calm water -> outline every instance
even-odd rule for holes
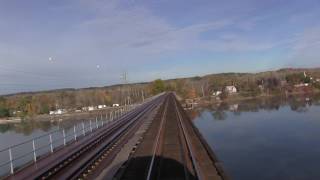
[[[320,97],[296,97],[284,99],[277,98],[254,100],[250,100],[234,103],[224,103],[196,109],[190,113],[194,122],[215,152],[219,159],[223,163],[224,168],[231,177],[236,180],[316,180],[320,179],[320,172],[319,168],[320,156]]]
[[[89,127],[89,121],[92,120],[92,127],[95,128],[95,118],[97,115],[93,114],[92,117],[81,118],[77,117],[73,118],[68,118],[61,121],[45,121],[25,120],[20,123],[10,124],[0,124],[0,178],[5,175],[9,172],[10,168],[9,164],[5,163],[9,161],[9,154],[8,150],[2,151],[2,150],[14,145],[31,140],[33,138],[52,133],[53,144],[55,148],[63,144],[63,138],[62,129],[65,129],[66,139],[68,141],[74,138],[74,131],[73,127],[75,125],[78,136],[82,133],[82,123],[84,123],[85,127]],[[28,142],[12,149],[13,158],[18,160],[14,160],[14,168],[18,167],[34,159],[32,153],[26,155],[25,154],[32,151],[32,142]],[[44,136],[35,141],[35,145],[37,149],[37,155],[41,155],[46,153],[50,151],[49,140],[49,136]],[[101,125],[101,121],[97,122]]]

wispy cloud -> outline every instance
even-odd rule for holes
[[[312,28],[307,28],[304,32],[297,35],[297,41],[293,44],[292,45],[292,49],[288,63],[294,66],[319,66],[320,58],[320,27],[314,27]]]
[[[33,88],[44,87],[78,87],[109,84],[119,82],[119,75],[125,70],[135,72],[139,68],[139,75],[133,74],[135,80],[151,80],[157,76],[162,77],[186,76],[202,71],[198,64],[208,64],[208,71],[214,66],[220,66],[225,72],[238,66],[242,69],[249,67],[255,67],[255,63],[263,60],[265,68],[276,67],[281,63],[290,61],[289,65],[298,62],[303,65],[298,59],[308,60],[308,64],[316,64],[319,56],[319,28],[311,28],[320,24],[316,21],[319,14],[314,11],[301,10],[295,13],[300,6],[287,3],[279,3],[275,1],[229,1],[225,2],[208,0],[206,3],[178,1],[125,1],[111,0],[107,1],[97,0],[76,0],[57,2],[42,1],[42,3],[32,0],[25,2],[14,0],[0,3],[0,63],[5,66],[20,70],[54,76],[55,80],[28,75],[7,70],[0,71],[3,79],[7,82],[29,84],[36,82],[40,85]],[[194,60],[179,71],[186,58],[192,56]],[[288,51],[288,59],[282,59],[284,55],[278,56],[279,51],[283,52]],[[228,69],[228,64],[236,63],[245,62]],[[9,86],[16,89],[22,86]],[[53,61],[49,61],[48,57],[53,57]],[[166,72],[166,76],[162,73],[152,73],[157,72]],[[260,54],[269,55],[262,58]],[[143,73],[152,75],[144,77]],[[306,17],[310,23],[304,22]],[[23,12],[19,7],[24,7]]]

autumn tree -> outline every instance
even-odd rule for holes
[[[195,88],[190,88],[188,92],[188,97],[189,99],[193,99],[197,97],[197,94]]]

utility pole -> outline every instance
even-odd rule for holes
[[[123,73],[121,77],[121,78],[123,81],[123,85],[127,85],[128,83],[128,78],[127,80],[128,74],[126,70],[124,73],[123,71]],[[127,104],[128,94],[129,93],[125,92],[125,98],[124,101],[126,107]],[[120,102],[122,102],[122,90],[120,93],[121,98]],[[121,89],[121,86],[120,87]]]

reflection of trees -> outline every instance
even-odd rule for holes
[[[199,111],[194,110],[192,111],[188,111],[189,117],[193,120],[197,118],[195,117],[198,117],[200,113]]]
[[[33,130],[35,129],[34,126],[33,121],[22,121],[21,123],[15,124],[14,128],[15,127],[13,130],[17,133],[20,133],[25,135],[29,135],[32,134]]]
[[[224,102],[220,104],[214,104],[206,108],[211,111],[214,118],[218,120],[223,120],[227,118],[227,111],[232,111],[234,115],[240,116],[242,112],[259,112],[260,110],[273,111],[278,111],[281,107],[286,106],[290,106],[291,110],[300,113],[307,112],[309,106],[320,106],[320,94],[316,94],[310,97],[311,96],[298,95],[286,97],[284,96],[277,96],[265,98],[259,98],[244,100],[236,102],[231,103],[231,102],[228,103]],[[236,110],[229,108],[236,104],[239,106]]]
[[[313,105],[320,106],[320,94],[317,94],[312,97],[312,101]]]
[[[1,133],[5,133],[11,129],[12,129],[12,126],[14,125],[10,124],[0,124],[0,131]]]
[[[241,115],[241,111],[235,111],[233,114],[236,116],[240,116]]]
[[[98,113],[91,114],[87,116],[81,117],[83,116],[76,116],[64,117],[62,121],[58,119],[53,119],[41,120],[40,118],[36,119],[25,119],[21,121],[21,123],[10,124],[6,124],[0,125],[0,133],[4,133],[8,131],[14,131],[15,133],[19,133],[27,136],[28,135],[32,134],[35,130],[39,129],[45,132],[49,132],[53,126],[57,126],[67,129],[65,130],[69,130],[73,128],[73,125],[83,121],[83,119],[90,120],[90,118],[94,124],[95,122],[96,117],[98,117],[99,122],[101,117],[101,113],[102,112]],[[52,122],[51,120],[56,120]]]
[[[307,106],[307,102],[299,100],[295,98],[290,98],[289,103],[290,107],[292,111],[301,112],[307,112],[307,109],[308,111],[306,104]]]
[[[7,131],[14,131],[14,132],[26,135],[28,135],[32,134],[33,131],[37,129],[41,129],[41,130],[46,132],[50,130],[52,126],[51,122],[47,121],[38,121],[28,120],[24,120],[20,123],[14,124],[10,124],[6,130]]]
[[[214,111],[212,114],[214,118],[214,119],[219,120],[225,120],[227,117],[227,115],[225,111],[216,110],[218,111]]]
[[[214,119],[219,120],[225,120],[227,117],[227,113],[224,111],[228,110],[229,106],[228,103],[224,102],[223,102],[218,106],[217,110],[212,113],[212,114],[214,118]]]

